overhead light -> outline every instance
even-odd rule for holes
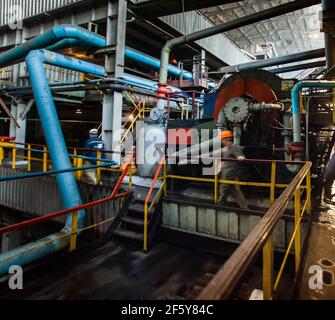
[[[320,39],[322,37],[322,33],[318,33],[320,32],[316,33],[312,33],[308,34],[308,37],[311,39]]]
[[[129,120],[133,120],[134,118],[133,114],[131,114],[128,116]]]
[[[78,114],[82,114],[82,110],[78,108],[75,113]]]

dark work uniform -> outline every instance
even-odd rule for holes
[[[328,199],[330,199],[332,198],[331,193],[332,195],[332,186],[335,179],[335,153],[334,153],[328,163],[325,170],[324,177],[324,197]]]
[[[93,149],[98,150],[96,151],[92,150],[93,151],[86,151],[84,156],[89,157],[93,159],[85,159],[84,164],[86,166],[93,165],[97,164],[97,151],[104,151],[104,145],[103,141],[96,136],[90,138],[85,141],[84,148],[89,149]],[[87,169],[83,171],[82,180],[82,181],[86,183],[95,185],[97,184],[97,180],[96,169],[92,168],[93,169]],[[102,152],[101,156],[102,160],[104,158],[104,154]]]
[[[100,138],[96,137],[91,137],[85,141],[84,148],[89,149],[95,149],[98,151],[103,151],[104,149],[104,143]],[[92,150],[93,151],[87,151],[85,152],[85,156],[92,158],[97,158],[97,152]],[[96,164],[96,161],[92,159],[92,160],[89,161],[93,164]],[[102,155],[102,159],[104,157],[103,153]]]
[[[219,195],[220,193],[219,200],[219,205],[227,205],[227,199],[230,193],[234,194],[240,207],[245,209],[248,208],[246,200],[244,195],[239,186],[240,185],[223,184],[220,184]],[[221,175],[221,179],[228,180],[234,180],[238,181],[240,177],[241,173],[241,167],[239,162],[235,161],[223,161],[222,164]],[[233,158],[244,157],[244,155],[241,146],[233,144],[228,147],[222,148],[222,154],[221,152],[223,158]]]

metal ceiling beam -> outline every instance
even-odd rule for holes
[[[302,52],[290,55],[278,57],[267,59],[260,60],[248,63],[220,68],[217,73],[232,73],[236,72],[264,68],[279,65],[296,62],[307,60],[324,57],[325,55],[325,49],[323,48],[321,49],[317,49],[309,51]]]
[[[183,0],[185,1],[177,0],[151,0],[140,3],[131,3],[129,2],[128,6],[130,10],[134,12],[138,15],[145,18],[155,18],[163,16],[168,15],[195,10],[203,9],[209,7],[237,2],[239,1],[234,0]]]
[[[282,5],[276,6],[266,10],[244,17],[225,23],[221,25],[214,26],[191,34],[179,37],[168,41],[162,50],[161,56],[160,83],[161,85],[165,85],[167,81],[167,67],[169,63],[169,56],[171,51],[173,47],[192,41],[194,41],[209,37],[220,33],[225,32],[245,26],[251,24],[285,14],[294,11],[308,7],[320,3],[320,0],[297,0],[292,2],[286,3]]]

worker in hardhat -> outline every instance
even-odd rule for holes
[[[220,133],[220,138],[223,146],[221,154],[222,158],[235,158],[241,161],[245,159],[241,146],[233,143],[233,131],[225,130]],[[219,205],[227,205],[227,199],[230,193],[233,193],[240,207],[246,209],[248,208],[246,198],[241,190],[239,185],[234,185],[222,183],[221,182],[219,190]],[[221,179],[226,180],[234,180],[239,181],[241,173],[241,168],[240,164],[236,161],[222,161],[221,166]]]
[[[87,157],[84,161],[84,166],[94,165],[97,163],[98,151],[103,151],[104,149],[104,142],[99,138],[99,134],[98,129],[94,128],[90,130],[89,131],[89,137],[85,142],[84,146],[85,150],[85,157]],[[83,173],[82,177],[82,181],[87,183],[96,185],[97,183],[96,170],[97,169],[93,168],[92,169],[84,170]],[[101,155],[102,159],[103,157],[103,152]]]

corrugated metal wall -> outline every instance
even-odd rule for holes
[[[13,22],[13,16],[17,13],[17,18],[22,19],[29,17],[51,10],[61,7],[74,2],[78,1],[80,0],[0,0],[0,25],[4,25]]]

